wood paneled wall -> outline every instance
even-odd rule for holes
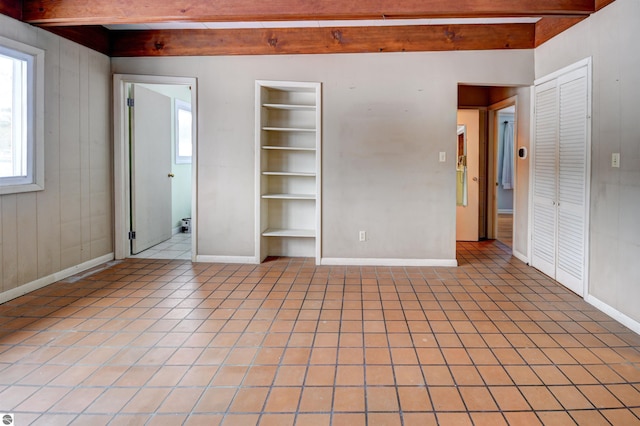
[[[0,36],[10,38],[45,50],[45,97],[44,101],[45,191],[0,196],[0,292],[4,292],[108,254],[112,252],[112,167],[110,141],[110,61],[108,57],[42,30],[0,15]]]

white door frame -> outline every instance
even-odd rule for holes
[[[497,222],[498,218],[497,211],[497,188],[495,184],[497,176],[498,134],[498,111],[510,106],[515,106],[514,120],[515,124],[514,129],[514,142],[513,197],[513,220],[512,245],[511,250],[514,254],[514,249],[516,230],[516,218],[518,213],[516,209],[517,179],[517,163],[516,159],[517,147],[518,106],[517,95],[515,95],[491,105],[488,107],[489,115],[489,135],[488,152],[489,154],[487,175],[490,189],[487,193],[489,199],[487,211],[487,238],[494,239],[497,237]]]
[[[197,253],[197,151],[197,79],[190,77],[177,77],[121,74],[114,74],[113,79],[114,153],[114,249],[115,259],[123,259],[130,256],[130,246],[128,237],[129,223],[129,165],[128,135],[129,117],[126,104],[127,95],[126,86],[130,84],[154,84],[185,85],[191,87],[192,125],[192,143],[193,147],[192,156],[192,214],[191,227],[192,231],[191,248],[191,260],[195,261]]]

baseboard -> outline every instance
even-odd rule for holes
[[[10,290],[0,293],[0,303],[4,303],[28,293],[39,289],[51,284],[100,265],[114,259],[114,253],[110,253],[94,259],[38,279]]]
[[[257,264],[261,262],[256,257],[252,256],[221,256],[197,255],[195,261],[195,262],[210,263],[234,263]]]
[[[529,260],[528,257],[518,251],[514,249],[512,251],[512,255],[519,260],[527,264],[529,264]]]
[[[498,214],[508,214],[512,215],[513,213],[513,209],[498,209]]]
[[[402,259],[380,258],[325,258],[320,259],[320,265],[345,266],[429,266],[456,267],[458,264],[456,259]]]
[[[611,317],[636,333],[640,335],[640,322],[633,319],[592,295],[587,295],[584,299],[585,301]]]
[[[181,233],[181,231],[182,227],[180,226],[176,227],[175,226],[172,230],[172,235],[175,235]]]

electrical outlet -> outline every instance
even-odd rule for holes
[[[359,231],[359,241],[362,242],[366,241],[366,231]]]
[[[439,152],[439,162],[446,162],[446,152]]]
[[[611,167],[615,168],[619,168],[620,166],[620,153],[612,153],[611,163]]]

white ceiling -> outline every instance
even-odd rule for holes
[[[311,21],[274,21],[252,22],[181,22],[137,24],[126,24],[106,25],[105,27],[111,30],[159,30],[182,29],[231,29],[270,28],[297,28],[320,27],[355,27],[378,26],[400,26],[423,25],[501,24],[520,23],[536,23],[540,18],[525,17],[519,18],[450,18],[428,19],[389,19],[367,20],[333,20]]]

